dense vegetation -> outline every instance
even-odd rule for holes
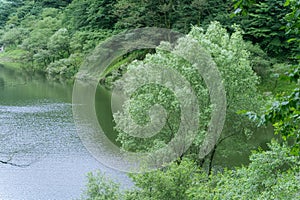
[[[244,32],[243,37],[260,46],[269,57],[282,61],[291,61],[298,49],[295,41],[288,43],[288,38],[298,34],[290,30],[290,36],[286,35],[283,27],[286,23],[286,16],[291,10],[291,6],[284,6],[284,0],[271,1],[263,0],[248,9],[248,15],[231,17],[234,10],[231,0],[224,1],[220,0],[215,1],[197,0],[173,1],[142,1],[128,0],[100,1],[90,0],[40,1],[24,0],[12,1],[2,0],[0,6],[1,15],[0,22],[1,26],[0,33],[0,45],[5,47],[11,62],[18,63],[27,70],[44,72],[56,78],[72,78],[77,71],[83,58],[101,41],[115,33],[131,28],[151,26],[158,27],[171,28],[187,34],[191,29],[191,25],[196,25],[206,28],[211,21],[219,21],[230,32],[234,31],[231,26],[235,23],[240,25]],[[262,59],[253,67],[263,73],[261,68],[266,68],[275,62],[266,62],[270,59]],[[263,53],[255,51],[261,58]],[[290,20],[294,21],[293,17],[289,15]]]
[[[6,49],[0,53],[0,61],[9,66],[19,67],[30,72],[39,71],[51,78],[60,79],[73,79],[83,60],[96,46],[107,38],[124,30],[139,27],[161,27],[177,30],[189,36],[177,44],[176,51],[184,51],[196,42],[212,55],[224,81],[227,98],[227,116],[222,134],[211,152],[205,157],[200,159],[197,154],[203,134],[208,125],[209,117],[213,108],[210,103],[207,88],[192,66],[174,54],[166,53],[162,46],[153,51],[138,51],[128,55],[116,63],[112,73],[107,73],[104,84],[108,87],[115,84],[129,84],[119,77],[123,74],[113,72],[119,71],[133,71],[138,68],[145,68],[149,65],[170,66],[191,82],[201,106],[200,127],[197,137],[188,151],[177,160],[162,169],[142,174],[130,174],[136,186],[130,190],[122,191],[118,185],[107,179],[101,174],[88,174],[89,181],[83,198],[88,199],[246,199],[300,199],[300,189],[300,91],[298,87],[300,75],[299,55],[300,45],[300,2],[296,0],[184,0],[180,1],[162,0],[66,0],[62,1],[48,0],[0,0],[0,45]],[[120,126],[115,127],[119,134],[117,139],[124,150],[138,151],[142,152],[160,148],[169,142],[178,126],[180,111],[177,101],[166,88],[154,87],[150,85],[136,92],[131,103],[127,101],[126,108],[132,113],[132,118],[143,124],[150,120],[145,112],[141,112],[141,108],[147,111],[151,105],[158,103],[164,106],[169,113],[168,123],[157,136],[148,139],[137,139],[127,134]],[[227,169],[214,168],[214,157],[217,150],[224,156],[230,151],[242,150],[250,153],[253,147],[246,144],[257,126],[272,125],[277,136],[265,147],[251,153],[248,165]],[[128,116],[119,113],[115,117],[125,124]],[[128,131],[134,131],[135,127],[127,126]],[[134,58],[139,61],[130,63]],[[232,149],[224,148],[229,145]]]

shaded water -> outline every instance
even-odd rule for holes
[[[131,183],[125,174],[107,168],[101,164],[90,155],[82,144],[76,132],[73,120],[71,100],[72,92],[72,85],[46,81],[43,77],[35,76],[31,76],[25,73],[15,72],[4,68],[0,66],[0,160],[8,163],[6,164],[0,163],[0,200],[38,199],[49,200],[47,199],[63,200],[79,198],[86,183],[86,173],[90,171],[100,170],[125,185],[130,185]]]

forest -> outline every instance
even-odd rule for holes
[[[175,160],[159,169],[143,173],[127,173],[135,185],[130,189],[123,189],[121,185],[108,178],[101,172],[92,172],[87,175],[87,184],[81,199],[93,200],[108,199],[175,200],[206,199],[300,199],[300,36],[300,0],[171,0],[47,0],[0,0],[0,63],[12,69],[32,73],[42,74],[51,82],[73,82],[82,64],[98,45],[115,35],[132,29],[148,27],[166,28],[185,34],[187,37],[177,43],[174,52],[168,52],[163,44],[155,49],[147,50],[136,50],[123,56],[111,64],[99,84],[110,90],[117,84],[130,88],[134,87],[121,77],[127,73],[135,73],[136,68],[147,71],[148,66],[167,66],[176,71],[190,83],[199,104],[199,127],[190,148]],[[114,128],[117,133],[116,141],[123,151],[144,152],[155,151],[167,145],[176,134],[182,114],[179,101],[172,92],[164,87],[149,85],[132,94],[132,100],[124,103],[124,110],[128,110],[131,116],[118,112],[114,116],[119,122]],[[214,110],[205,82],[190,63],[175,54],[186,54],[187,49],[192,49],[195,42],[210,54],[221,75],[226,93],[226,117],[221,135],[215,143],[211,151],[200,159],[198,152],[209,124],[210,117]],[[150,138],[136,138],[124,131],[135,132],[137,127],[127,123],[131,118],[143,126],[151,120],[147,113],[153,104],[161,104],[167,112],[166,124],[157,135]],[[239,151],[247,155],[247,163],[235,163],[220,165],[215,160],[216,156],[226,160],[229,154],[239,156]],[[256,140],[257,131],[262,129],[272,130],[272,138],[265,144],[251,145],[249,141]],[[197,52],[190,51],[188,56],[194,57]]]

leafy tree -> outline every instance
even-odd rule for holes
[[[88,182],[87,187],[83,195],[82,194],[82,199],[89,200],[98,200],[117,199],[121,199],[120,197],[121,195],[119,189],[119,184],[117,184],[111,180],[105,177],[105,175],[99,172],[98,171],[95,175],[91,173],[88,173],[87,178],[88,176]]]
[[[184,159],[179,165],[175,162],[164,168],[164,170],[158,170],[144,174],[134,174],[130,175],[135,183],[135,189],[127,191],[125,195],[124,199],[129,200],[134,200],[151,199],[156,200],[160,199],[169,200],[188,200],[187,191],[196,182],[202,180],[206,180],[207,176],[200,170],[196,163],[188,159]]]
[[[285,6],[291,8],[291,12],[289,12],[285,17],[285,21],[286,19],[287,23],[285,27],[287,35],[291,38],[287,41],[290,42],[295,43],[295,55],[299,61],[300,57],[300,51],[299,53],[300,45],[300,14],[299,16],[300,10],[300,2],[295,0],[286,0]]]
[[[87,29],[90,30],[109,29],[113,28],[117,18],[113,13],[113,7],[115,0],[111,1],[107,0],[95,1],[97,0],[74,0],[66,9],[64,13],[64,23],[68,24],[73,30],[83,30]]]
[[[244,15],[246,15],[248,12],[249,8],[253,6],[254,3],[256,3],[256,0],[232,0],[235,11],[234,12],[235,15],[240,13]]]
[[[88,31],[77,31],[73,34],[71,39],[70,40],[70,47],[73,52],[79,53],[83,53],[87,54],[87,53],[98,45],[100,41],[102,41],[107,38],[111,36],[113,34],[112,31],[108,30],[100,30],[96,31],[92,31],[94,32]]]
[[[194,0],[172,1],[165,1],[167,0],[159,1],[150,1],[142,0],[144,1],[128,0],[118,0],[115,6],[115,15],[118,16],[118,20],[116,24],[117,29],[131,28],[144,27],[157,27],[175,29],[185,33],[189,33],[191,25],[200,25],[207,15],[212,16],[215,12],[220,13],[220,8],[224,7],[217,6],[222,2],[210,2],[206,0]],[[213,10],[213,6],[219,7],[219,10]],[[210,17],[211,20],[217,20],[216,18]],[[211,21],[207,20],[207,24]]]
[[[54,0],[34,0],[34,3],[41,5],[43,7],[50,7],[57,8],[64,7],[71,3],[73,1],[71,0],[62,0],[58,1]]]
[[[116,0],[97,0],[99,1],[94,1],[89,5],[89,9],[87,15],[88,15],[87,20],[87,22],[92,29],[112,29],[117,20],[117,16],[114,15],[113,12],[114,7],[113,7],[116,2]]]
[[[235,10],[232,16],[236,16],[242,12],[243,17],[238,17],[236,21],[244,28],[246,33],[245,38],[254,42],[260,45],[270,56],[290,61],[297,52],[299,53],[299,43],[296,43],[295,40],[299,34],[297,34],[297,22],[299,25],[299,17],[297,13],[299,9],[299,2],[292,0],[275,0],[277,1],[265,0],[260,1],[252,0],[233,0]]]
[[[280,134],[284,141],[288,141],[291,146],[291,150],[292,154],[296,155],[300,155],[300,140],[299,123],[300,117],[299,113],[300,97],[300,88],[296,88],[290,95],[282,94],[278,95],[276,101],[273,102],[272,105],[267,108],[265,112],[262,116],[257,116],[257,114],[250,112],[246,113],[250,119],[259,121],[259,125],[270,123],[273,125],[276,134]],[[287,6],[291,5],[292,11],[285,16],[289,22],[286,27],[287,32],[288,36],[291,33],[297,33],[299,32],[298,28],[300,19],[299,16],[296,16],[296,12],[299,11],[299,2],[287,0],[285,5]],[[287,74],[290,81],[299,82],[300,74],[300,65],[298,59],[298,65],[293,66]],[[300,42],[296,34],[296,36],[290,39],[290,40],[295,42],[296,46],[299,46]],[[299,57],[299,55],[295,54]]]
[[[246,115],[251,119],[258,122],[259,126],[270,123],[272,124],[275,130],[275,134],[279,134],[284,141],[288,142],[291,147],[291,153],[295,155],[300,155],[300,128],[299,124],[300,120],[300,88],[296,88],[290,95],[282,94],[278,95],[276,101],[273,102],[271,106],[266,109],[264,114],[260,116],[252,112],[247,112]],[[300,76],[299,75],[299,66],[287,74],[291,81],[298,81]]]
[[[122,195],[113,199],[140,200],[156,200],[167,199],[183,200],[187,199],[191,200],[206,199],[247,199],[251,200],[258,199],[296,199],[300,198],[300,186],[299,182],[300,166],[300,158],[290,154],[290,148],[284,145],[278,144],[274,139],[269,145],[269,150],[265,151],[260,150],[252,153],[250,157],[251,162],[248,166],[232,169],[233,170],[226,169],[222,172],[218,172],[209,176],[203,171],[199,167],[194,161],[187,159],[183,159],[179,164],[174,162],[167,166],[162,170],[157,170],[143,174],[131,174],[130,176],[133,180],[135,184],[135,188],[124,191]],[[103,196],[103,191],[107,191],[107,185],[111,186],[115,189],[108,189],[113,191],[118,190],[118,186],[114,186],[111,182],[103,182],[103,178],[94,176],[89,182],[88,187],[91,195],[85,198],[90,199],[92,197]]]
[[[26,29],[17,27],[15,28],[7,29],[6,32],[4,32],[0,39],[0,44],[1,44],[7,47],[16,47],[16,46],[21,44],[24,39],[25,39],[28,34],[28,31]]]
[[[282,28],[286,23],[284,19],[285,15],[289,12],[289,8],[284,7],[284,2],[281,0],[264,0],[258,2],[254,4],[248,9],[248,13],[241,22],[242,26],[245,31],[245,38],[259,44],[269,55],[275,57],[275,56],[279,57],[280,55],[284,57],[289,52],[288,49],[292,47],[287,43],[287,39],[285,32]]]
[[[300,187],[299,180],[299,174],[300,170],[299,165],[299,157],[294,156],[289,153],[290,149],[285,146],[281,146],[277,143],[273,141],[269,146],[270,150],[266,151],[260,151],[253,153],[250,157],[251,162],[248,167],[237,168],[234,170],[227,170],[222,173],[219,173],[215,175],[211,175],[207,181],[199,181],[186,192],[188,195],[189,199],[283,199],[298,199],[300,195],[299,191]]]
[[[48,48],[48,46],[49,40],[54,33],[58,30],[61,25],[61,21],[56,18],[50,17],[52,16],[45,15],[45,17],[40,20],[36,22],[36,26],[32,29],[28,36],[22,41],[21,48],[29,53],[25,54],[29,57],[26,57],[22,58],[25,60],[31,61],[32,66],[30,67],[40,70],[44,70],[51,61],[53,61],[52,52]],[[48,10],[45,11],[48,12]]]
[[[49,38],[49,40],[47,44],[47,48],[50,52],[52,57],[59,59],[67,57],[70,55],[70,36],[68,31],[66,28],[62,28],[58,30]]]
[[[225,126],[221,137],[208,157],[210,161],[209,172],[212,168],[211,164],[218,145],[228,138],[232,136],[245,140],[245,135],[253,125],[246,118],[242,118],[236,114],[238,110],[242,110],[250,107],[258,111],[261,106],[261,100],[256,88],[258,82],[258,78],[252,70],[249,58],[250,54],[246,49],[247,45],[243,40],[241,32],[237,27],[235,32],[231,35],[217,22],[211,23],[206,32],[202,29],[198,27],[193,27],[189,35],[199,43],[205,50],[211,54],[224,80],[227,98],[227,116]],[[135,138],[122,129],[126,123],[126,130],[129,132],[134,131],[136,127],[127,125],[128,116],[123,113],[118,113],[114,116],[118,121],[116,128],[119,132],[118,140],[121,142],[123,149],[131,151],[146,151],[160,148],[168,143],[176,133],[180,119],[180,111],[177,100],[168,89],[161,87],[154,87],[150,85],[143,88],[134,94],[129,102],[125,102],[124,106],[124,110],[128,111],[133,119],[140,124],[146,124],[150,120],[147,114],[147,110],[153,105],[157,103],[162,105],[169,113],[166,124],[158,134],[150,138]],[[177,71],[190,82],[195,92],[199,102],[199,107],[201,111],[201,118],[198,116],[201,122],[199,131],[190,152],[192,155],[198,151],[200,145],[208,123],[211,111],[208,93],[203,81],[195,69],[189,63],[173,54],[167,53],[158,49],[156,54],[149,55],[142,61],[138,61],[133,63],[128,66],[128,72],[140,69],[147,69],[147,65],[164,66],[171,67]],[[185,45],[193,44],[188,40],[178,44],[177,50],[188,49]],[[135,87],[128,85],[127,80],[122,80],[117,83],[121,85],[127,85],[129,89]],[[248,99],[252,99],[251,103]]]
[[[55,18],[49,17],[39,20],[36,24],[35,28],[30,32],[29,37],[24,40],[23,41],[22,47],[26,50],[28,50],[35,53],[40,49],[47,49],[47,46],[48,40],[52,35],[56,31],[59,29],[60,25],[60,21]]]
[[[4,27],[10,15],[16,11],[16,9],[22,5],[23,5],[23,1],[21,0],[1,0],[0,3],[0,27]]]
[[[290,95],[279,98],[277,102],[276,100],[272,105],[261,118],[261,123],[271,122],[275,129],[275,134],[280,134],[285,141],[290,140],[292,147],[292,153],[296,155],[300,155],[300,98],[300,88],[296,88]]]
[[[87,26],[86,18],[86,14],[88,10],[89,5],[89,1],[87,0],[74,0],[66,9],[64,13],[64,17],[63,20],[64,24],[66,24],[71,28],[73,28],[73,30],[78,30],[85,26]]]
[[[46,72],[49,76],[50,77],[56,79],[62,79],[60,78],[67,79],[72,79],[76,73],[77,73],[83,59],[84,55],[79,53],[76,53],[72,54],[67,58],[56,60],[47,65]]]
[[[33,15],[33,16],[37,16],[42,12],[43,8],[39,5],[36,4],[32,1],[23,1],[23,3],[18,5],[13,13],[11,13],[8,17],[6,21],[6,26],[12,27],[19,26],[20,26],[23,20],[27,17]],[[31,25],[32,27],[32,24]]]

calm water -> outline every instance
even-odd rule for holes
[[[75,199],[79,198],[86,183],[86,172],[100,170],[125,186],[132,184],[125,174],[113,170],[105,167],[91,156],[82,144],[76,132],[72,116],[72,107],[71,103],[72,89],[72,85],[70,85],[46,81],[43,77],[36,76],[30,76],[25,73],[16,72],[0,67],[0,161],[7,161],[12,164],[0,164],[0,199],[3,200],[61,200]],[[108,117],[108,125],[111,119]]]

